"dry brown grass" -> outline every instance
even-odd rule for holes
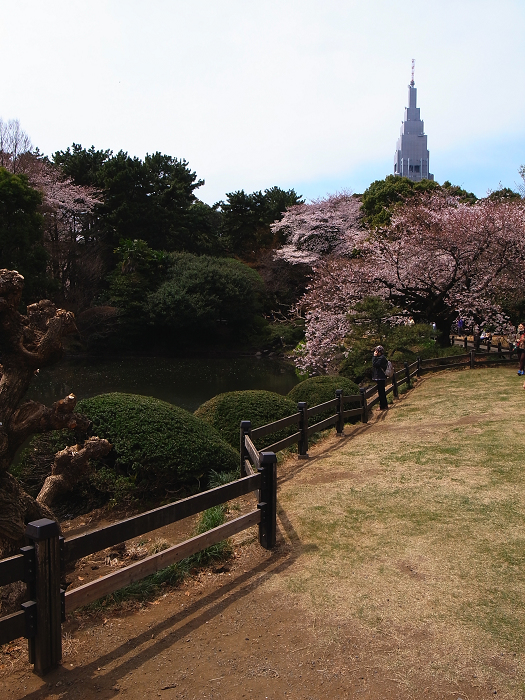
[[[275,578],[271,585],[301,598],[314,616],[324,620],[321,633],[331,642],[344,646],[345,637],[357,630],[368,639],[378,663],[409,690],[416,679],[463,681],[497,688],[497,697],[520,698],[525,695],[525,392],[514,368],[439,373],[423,379],[418,387],[400,400],[388,413],[375,418],[368,427],[347,428],[348,437],[328,440],[308,463],[288,464],[289,473],[297,469],[295,477],[282,480],[279,496],[282,523],[290,521],[285,530],[295,531],[301,554],[286,576]]]

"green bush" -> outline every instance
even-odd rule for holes
[[[102,394],[79,402],[77,409],[93,421],[93,434],[106,438],[112,443],[115,455],[114,470],[116,474],[132,480],[135,486],[150,489],[160,485],[167,488],[178,487],[197,479],[205,479],[212,468],[218,471],[232,471],[238,467],[238,455],[210,426],[183,409],[151,397],[118,393]],[[121,488],[125,485],[117,479],[115,484]],[[107,479],[107,473],[102,476]]]
[[[295,386],[288,394],[288,398],[292,399],[296,404],[299,402],[306,402],[309,409],[310,408],[335,398],[335,393],[336,389],[342,389],[345,396],[354,395],[359,394],[359,386],[352,381],[344,377],[338,376],[316,376],[305,380]],[[309,426],[319,422],[334,414],[334,409],[329,411],[317,414],[309,419]],[[345,409],[355,408],[357,405],[350,404],[346,404]]]
[[[310,408],[335,398],[335,393],[336,389],[342,389],[345,396],[354,395],[359,394],[359,386],[352,381],[344,377],[338,376],[316,376],[305,380],[293,387],[288,394],[288,398],[295,402],[306,402]]]
[[[241,420],[250,420],[253,429],[296,413],[296,404],[288,398],[272,392],[261,390],[249,390],[247,391],[229,392],[218,395],[201,405],[195,412],[195,416],[205,421],[216,430],[227,443],[238,448],[240,438],[239,433]],[[280,440],[296,431],[296,426],[288,428],[253,441],[258,449]]]

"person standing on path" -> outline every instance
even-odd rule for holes
[[[384,410],[388,409],[388,406],[385,389],[386,380],[386,376],[385,372],[387,368],[388,362],[385,356],[383,346],[379,345],[374,350],[372,362],[372,379],[376,382],[379,396],[380,409]]]
[[[518,333],[516,338],[516,342],[519,365],[518,375],[522,376],[525,374],[524,370],[525,360],[525,328],[523,324],[519,324],[518,329]]]

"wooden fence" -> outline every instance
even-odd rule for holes
[[[253,429],[250,421],[242,421],[240,428],[240,467],[242,476],[250,473],[249,461],[257,451],[253,442],[291,426],[297,429],[290,435],[262,449],[277,452],[297,443],[299,460],[308,457],[309,436],[335,425],[338,435],[343,435],[345,421],[355,417],[363,423],[368,423],[370,409],[379,402],[377,385],[359,389],[360,394],[344,396],[342,390],[336,390],[334,399],[310,408],[303,402],[297,403],[297,413],[266,425]],[[405,362],[403,368],[395,372],[392,378],[386,382],[386,395],[392,393],[395,398],[399,398],[399,389],[403,384],[410,390],[414,378],[426,373],[449,368],[471,368],[499,364],[513,358],[514,349],[502,349],[501,342],[492,347],[490,341],[485,343],[486,349],[481,351],[479,339],[474,343],[466,339],[451,337],[451,344],[473,349],[468,353],[437,358],[425,359],[418,358],[411,364]],[[310,419],[319,414],[331,411],[332,415],[319,422],[311,424]],[[348,404],[355,407],[347,409]]]
[[[334,425],[341,436],[346,420],[357,419],[366,424],[371,408],[380,400],[375,386],[360,389],[359,394],[344,396],[342,390],[336,390],[335,398],[310,408],[303,402],[299,403],[295,414],[258,428],[252,428],[250,421],[242,421],[240,432],[240,458],[241,478],[234,482],[152,510],[99,529],[66,539],[61,538],[58,523],[45,518],[28,524],[25,534],[32,544],[21,549],[19,554],[0,561],[0,587],[20,580],[28,585],[30,601],[23,603],[20,611],[0,618],[0,645],[21,637],[29,639],[29,658],[36,672],[43,674],[58,664],[61,658],[61,625],[67,613],[124,587],[258,523],[260,545],[269,550],[276,543],[276,452],[297,443],[299,458],[308,458],[309,437]],[[211,530],[94,581],[67,592],[61,589],[60,581],[66,566],[81,558],[250,493],[257,493],[257,509]],[[456,367],[472,368],[511,359],[513,351],[488,346],[486,351],[479,351],[479,344],[468,353],[407,363],[387,381],[386,392],[397,398],[402,384],[410,390],[414,378],[427,372]],[[292,434],[260,450],[255,447],[254,441],[292,426],[297,428]],[[461,343],[466,349],[470,346],[465,339],[452,338],[452,344]],[[320,421],[311,423],[311,419],[323,413],[332,414]]]
[[[260,545],[269,550],[275,545],[276,525],[276,455],[268,451],[257,454],[250,474],[236,481],[104,527],[67,539],[61,538],[58,523],[47,518],[27,524],[26,535],[33,544],[22,548],[20,554],[0,561],[0,586],[19,581],[27,583],[31,600],[22,605],[22,610],[0,619],[0,645],[21,637],[28,638],[29,659],[37,673],[44,674],[59,663],[62,656],[61,637],[61,625],[67,613],[135,582],[252,526],[258,523]],[[61,589],[60,582],[66,566],[85,556],[110,547],[254,491],[259,495],[256,509],[206,532],[96,580],[67,592]]]

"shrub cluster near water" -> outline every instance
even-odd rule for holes
[[[237,466],[237,454],[220,437],[215,430],[182,408],[154,398],[120,393],[110,393],[83,400],[78,404],[78,410],[93,421],[93,433],[110,441],[116,454],[115,467],[132,478],[138,486],[141,482],[171,484],[181,484],[205,477],[211,468],[217,471],[230,471]]]
[[[165,497],[167,492],[206,486],[211,472],[232,472],[238,469],[238,453],[226,443],[210,425],[181,408],[151,397],[117,393],[101,395],[79,402],[77,410],[88,417],[93,423],[92,433],[109,440],[113,447],[108,457],[97,462],[93,473],[86,483],[78,485],[73,492],[65,495],[63,504],[58,504],[57,513],[64,515],[69,512],[76,514],[101,505],[111,497],[116,503],[134,496],[148,499]],[[69,431],[55,431],[49,434],[34,437],[15,473],[25,486],[36,494],[51,469],[55,453],[67,445],[75,444],[77,437]]]
[[[288,398],[272,392],[261,390],[247,390],[249,391],[227,392],[214,397],[200,406],[194,415],[206,422],[211,426],[231,445],[238,449],[240,437],[239,432],[241,420],[250,420],[253,429],[259,427],[296,413],[296,404]],[[255,441],[256,448],[260,449],[269,444],[282,439],[295,431],[295,425],[291,427],[272,434]]]

